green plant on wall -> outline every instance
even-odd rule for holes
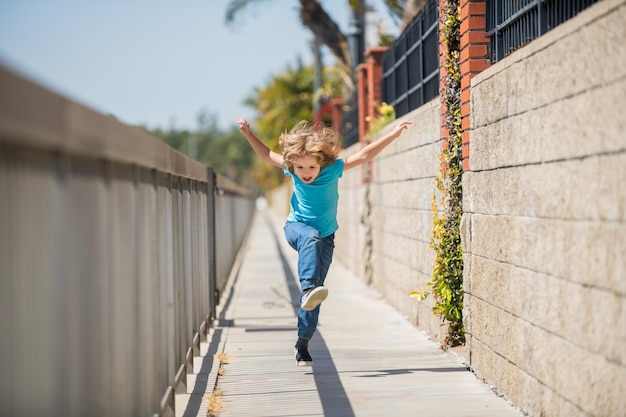
[[[368,142],[371,142],[378,132],[383,129],[386,125],[390,123],[396,119],[396,115],[394,107],[387,103],[383,102],[375,108],[376,109],[378,116],[372,119],[370,116],[366,116],[366,121],[370,123],[370,125],[365,137]]]
[[[441,31],[441,39],[445,46],[444,63],[446,74],[442,79],[443,87],[441,94],[442,103],[445,107],[445,122],[449,135],[440,155],[440,169],[435,183],[440,199],[434,193],[432,202],[434,220],[431,247],[436,251],[431,279],[428,284],[436,301],[432,311],[449,324],[445,345],[456,346],[465,342],[462,312],[463,306],[463,264],[460,234],[460,224],[462,213],[462,195],[461,178],[462,174],[461,151],[462,141],[460,87],[460,17],[458,0],[448,0],[443,16]],[[425,291],[414,291],[410,295],[422,301],[429,293]]]

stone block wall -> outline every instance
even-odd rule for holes
[[[345,172],[339,183],[338,231],[336,235],[334,258],[368,283],[374,285],[389,302],[412,322],[426,330],[433,336],[443,340],[447,330],[438,318],[432,315],[433,301],[431,297],[422,302],[408,296],[414,290],[428,290],[426,283],[430,280],[434,254],[429,244],[432,228],[432,201],[436,178],[439,168],[439,154],[441,149],[439,99],[437,98],[401,118],[414,124],[379,155],[372,165],[374,182],[367,184],[365,169],[359,167]],[[268,197],[270,206],[277,215],[286,218],[291,190],[290,183],[269,192]],[[358,151],[361,145],[357,144],[341,152],[344,158]],[[399,121],[395,121],[383,129],[377,137],[385,134]],[[333,278],[331,266],[329,278]]]
[[[623,416],[626,409],[626,236],[626,23],[626,0],[603,0],[472,78],[470,93],[469,131],[464,133],[463,224],[466,349],[472,370],[530,416],[606,417]],[[441,150],[440,103],[437,98],[403,117],[415,125],[380,154],[373,164],[371,184],[360,168],[346,172],[341,182],[335,258],[379,290],[392,305],[436,339],[443,340],[446,330],[432,313],[432,297],[421,303],[407,296],[412,290],[428,290],[434,255],[430,245],[432,230],[432,201]],[[357,151],[360,145],[345,150],[344,157]]]
[[[472,369],[532,416],[622,416],[626,407],[626,274],[626,134],[626,1],[606,0],[595,5],[473,78],[471,92],[470,170],[463,175],[464,213],[462,229],[464,253],[465,322]]]
[[[441,149],[440,130],[439,99],[435,99],[400,119],[412,121],[413,125],[379,155],[374,162],[372,167],[374,182],[363,184],[363,172],[358,168],[344,173],[344,177],[340,182],[340,201],[338,213],[340,228],[336,238],[335,256],[359,276],[376,287],[390,303],[413,322],[428,331],[431,335],[442,338],[446,329],[441,326],[441,321],[432,314],[433,300],[429,298],[422,302],[408,296],[411,291],[428,289],[425,284],[430,280],[434,256],[434,251],[429,247],[433,221],[432,210],[432,201],[436,178],[439,168],[439,154]],[[378,137],[391,130],[397,121],[379,133]],[[359,145],[346,150],[346,155],[355,152]]]

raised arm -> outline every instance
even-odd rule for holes
[[[372,160],[387,146],[394,140],[401,135],[402,131],[408,128],[412,123],[408,121],[402,121],[389,133],[376,141],[369,144],[363,148],[357,153],[346,158],[344,165],[344,170],[347,170],[363,164]]]
[[[279,168],[283,166],[283,157],[279,154],[270,150],[268,146],[264,143],[250,130],[250,126],[246,119],[239,118],[234,121],[239,124],[240,131],[249,143],[254,151],[262,160],[271,164]]]

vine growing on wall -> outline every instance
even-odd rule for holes
[[[440,169],[435,183],[440,196],[439,202],[435,193],[432,202],[434,219],[431,246],[435,251],[435,256],[431,280],[427,284],[431,287],[435,303],[432,311],[449,324],[445,345],[452,346],[462,345],[465,341],[462,313],[463,305],[463,264],[460,234],[460,224],[462,212],[462,196],[461,179],[462,173],[461,150],[462,142],[460,84],[460,13],[458,0],[448,0],[442,17],[441,38],[444,45],[444,57],[443,64],[447,73],[442,79],[441,99],[445,109],[445,125],[449,134],[447,142],[440,155]],[[423,299],[427,296],[427,292],[414,292],[410,295]]]
[[[445,48],[444,63],[447,74],[443,78],[443,90],[441,95],[445,109],[445,123],[449,134],[446,145],[440,156],[440,171],[435,183],[441,196],[440,211],[434,196],[433,198],[434,222],[431,244],[435,251],[435,257],[433,269],[433,276],[430,282],[436,302],[433,311],[449,323],[448,337],[445,344],[452,346],[463,344],[465,340],[462,316],[463,302],[463,264],[460,234],[460,224],[462,212],[462,189],[461,185],[462,169],[461,155],[462,137],[461,121],[460,24],[459,0],[448,0],[444,14],[441,35]]]

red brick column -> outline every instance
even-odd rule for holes
[[[461,100],[462,132],[462,147],[463,169],[469,171],[470,111],[470,81],[474,76],[490,66],[488,55],[488,47],[489,39],[485,37],[485,4],[484,0],[460,0],[460,20],[461,18],[460,33]]]
[[[332,125],[333,129],[338,133],[336,134],[341,134],[342,130],[343,108],[345,101],[343,98],[334,98],[330,100],[331,109],[331,113]]]
[[[382,64],[383,53],[389,48],[387,47],[372,47],[365,51],[364,55],[369,66],[367,77],[368,91],[368,109],[367,113],[372,119],[378,116],[377,111],[377,107],[382,103],[382,75],[383,71]]]
[[[385,47],[374,47],[365,51],[364,55],[366,59],[365,62],[357,66],[357,89],[359,109],[359,141],[363,144],[364,137],[370,125],[370,121],[377,117],[377,106],[382,102],[382,59],[384,52],[389,48]]]
[[[382,59],[384,52],[389,48],[385,47],[374,47],[365,51],[364,56],[367,61],[357,66],[357,90],[359,110],[359,140],[361,146],[365,146],[365,135],[370,127],[371,121],[378,116],[377,107],[381,104],[382,98]],[[362,183],[373,181],[373,161],[362,167]]]
[[[358,117],[359,137],[359,141],[362,145],[363,143],[365,133],[369,127],[368,116],[369,91],[367,83],[369,66],[367,62],[358,65],[356,69],[357,88],[356,91],[358,103]]]

